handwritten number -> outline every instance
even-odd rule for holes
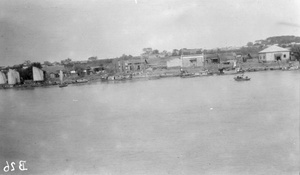
[[[19,163],[19,169],[22,171],[28,170],[29,169],[25,168],[25,165],[26,161],[21,160]]]
[[[16,169],[14,168],[15,162],[12,162],[11,164],[12,168],[11,171],[14,171]]]
[[[9,165],[7,161],[6,162],[7,165],[3,168],[4,172],[8,172],[9,170]]]
[[[13,171],[17,170],[15,168],[16,163],[15,162],[11,162],[10,165],[8,161],[6,161],[6,167],[5,165],[3,169],[5,173],[6,172]],[[25,165],[26,161],[20,160],[19,163],[19,170],[22,171],[28,170],[29,169],[25,167]],[[11,165],[11,170],[10,168]]]

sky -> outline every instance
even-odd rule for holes
[[[177,0],[42,0],[0,0],[0,66],[19,64],[27,60],[41,62],[48,61],[52,62],[70,58],[74,60],[86,60],[92,56],[96,56],[100,59],[118,57],[123,54],[136,56],[141,54],[143,48],[151,47],[160,51],[187,48],[202,48],[206,49],[229,46],[242,46],[249,42],[273,36],[290,35],[300,36],[300,0],[294,0]]]

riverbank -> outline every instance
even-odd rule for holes
[[[187,77],[201,77],[215,75],[231,75],[240,73],[262,71],[270,71],[277,70],[288,71],[292,71],[299,70],[299,62],[276,62],[260,63],[254,60],[243,63],[240,63],[234,70],[233,65],[217,64],[207,64],[202,67],[194,67],[182,68],[178,67],[174,68],[159,68],[137,72],[129,74],[110,74],[112,75],[104,74],[99,74],[87,75],[83,77],[73,76],[65,78],[64,82],[67,84],[81,84],[89,82],[106,81],[113,81],[136,80],[153,80],[162,78],[175,77],[180,77],[184,71],[186,74],[191,75]],[[60,84],[58,79],[52,79],[44,82],[38,83],[29,84],[7,85],[1,85],[0,89],[32,89],[35,87],[40,87],[57,86]]]

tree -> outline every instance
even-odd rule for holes
[[[60,63],[56,61],[51,64],[55,65],[59,65]]]
[[[40,69],[42,68],[41,63],[37,62],[33,62],[31,65],[31,67],[36,67]]]
[[[169,55],[167,54],[169,53],[165,50],[164,49],[161,53],[165,56]]]
[[[91,56],[93,57],[89,57],[88,60],[89,61],[96,61],[98,59],[97,56]]]
[[[52,66],[52,63],[48,61],[44,61],[44,65],[48,66]]]
[[[152,52],[152,48],[143,48],[144,55],[145,54],[151,54]]]
[[[25,65],[29,65],[27,66],[31,65],[31,61],[29,60],[26,60],[26,62],[25,60],[23,64]]]
[[[177,49],[173,49],[172,54],[172,56],[178,56],[179,54],[179,50]]]
[[[181,55],[179,56],[184,55],[184,51],[188,49],[185,48],[183,48],[179,50],[179,55]]]
[[[159,54],[159,50],[156,49],[152,51],[152,54]]]
[[[78,64],[77,63],[74,67],[75,70],[79,76],[84,76],[84,71],[83,73],[84,69],[83,65]]]
[[[295,58],[296,60],[300,62],[300,45],[293,45],[291,48],[291,53]]]
[[[253,43],[252,42],[248,42],[247,45],[248,47],[252,47],[253,45]]]
[[[63,65],[67,64],[70,64],[72,60],[73,59],[67,58],[69,59],[61,60],[61,64],[65,64]]]

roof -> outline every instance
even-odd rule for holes
[[[235,60],[236,58],[236,54],[234,53],[223,53],[219,54],[219,56],[220,60],[224,61],[231,60]]]
[[[131,64],[129,63],[134,64],[145,63],[145,60],[138,59],[136,60],[127,60],[127,63]]]
[[[259,52],[259,53],[263,53],[276,52],[289,52],[289,50],[285,48],[280,47],[275,45],[274,45],[272,46],[271,46]]]
[[[195,54],[191,55],[182,55],[182,58],[196,58],[204,56],[203,54]]]
[[[203,56],[207,59],[218,59],[219,58],[218,54],[214,53],[215,54],[206,54]]]

